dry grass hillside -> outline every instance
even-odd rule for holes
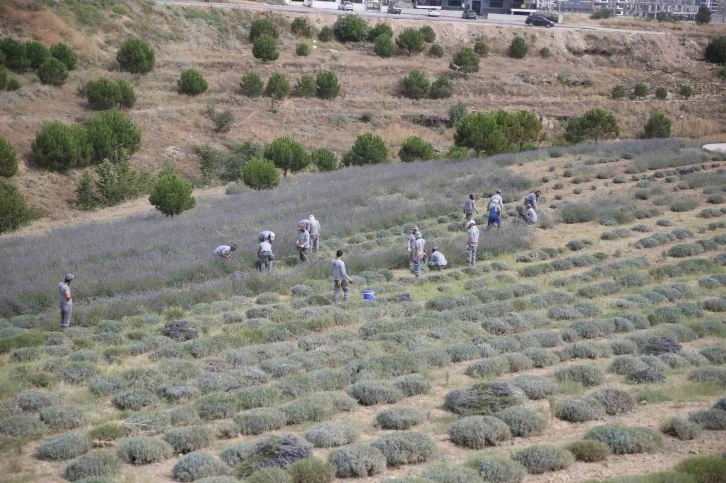
[[[453,142],[453,129],[446,127],[425,127],[412,123],[416,116],[446,116],[450,105],[464,101],[470,110],[507,109],[531,109],[543,116],[551,138],[561,133],[561,120],[597,106],[612,110],[619,120],[623,137],[638,137],[650,113],[659,109],[674,119],[673,136],[720,140],[726,136],[724,88],[701,58],[706,39],[723,30],[713,25],[699,31],[699,35],[666,29],[662,32],[546,30],[441,22],[431,23],[446,54],[439,60],[424,54],[381,59],[373,54],[371,45],[315,44],[308,57],[296,57],[295,46],[299,41],[288,30],[294,15],[269,15],[281,28],[280,59],[264,65],[252,57],[248,34],[249,22],[258,12],[167,7],[134,1],[77,2],[68,0],[45,4],[26,0],[5,0],[0,3],[0,34],[36,39],[48,45],[63,39],[81,54],[81,67],[71,73],[68,83],[59,88],[41,85],[33,73],[23,76],[21,90],[0,93],[0,136],[12,142],[21,157],[21,169],[16,181],[31,203],[44,208],[53,220],[69,219],[78,173],[63,175],[41,171],[33,163],[29,146],[42,123],[51,120],[73,122],[85,119],[92,113],[77,91],[86,81],[105,75],[131,80],[139,100],[129,113],[145,132],[142,147],[131,160],[136,166],[155,169],[166,159],[175,159],[185,175],[198,177],[194,147],[208,141],[214,144],[248,140],[270,141],[278,135],[291,134],[310,148],[327,146],[342,155],[359,133],[372,131],[381,135],[395,153],[405,137],[419,134],[445,153]],[[274,72],[286,72],[293,84],[302,74],[323,69],[335,70],[342,82],[341,97],[334,101],[289,97],[273,112],[269,99],[247,99],[238,93],[241,75],[254,70],[266,78]],[[433,78],[441,74],[457,75],[447,68],[453,51],[482,37],[491,45],[491,53],[482,59],[480,71],[467,80],[455,76],[455,96],[447,100],[410,100],[397,96],[398,81],[412,68],[420,69]],[[122,39],[138,35],[150,41],[158,54],[155,70],[139,77],[118,72],[114,54]],[[192,98],[178,94],[175,84],[182,69],[191,66],[201,69],[211,86],[205,94]],[[237,120],[228,134],[215,135],[203,112],[210,103],[231,111]],[[643,101],[611,100],[608,93],[617,83],[630,87],[643,82],[651,88],[651,95]],[[523,35],[531,45],[526,59],[514,60],[507,57],[508,44],[515,35]],[[335,17],[323,14],[308,16],[317,28],[333,23]],[[681,84],[692,84],[695,94],[687,101],[676,94]],[[422,23],[391,19],[394,33]],[[656,87],[667,87],[670,96],[663,102],[652,97]],[[547,59],[540,58],[539,50],[547,46],[553,55]],[[372,113],[370,124],[358,121],[361,113]],[[637,28],[610,22],[609,27]]]

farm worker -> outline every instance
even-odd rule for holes
[[[414,273],[416,278],[420,277],[421,262],[425,256],[425,240],[420,232],[417,232],[415,236],[416,237],[414,245]]]
[[[309,220],[309,229],[311,249],[313,251],[319,251],[319,245],[320,225],[319,220],[315,219],[313,215],[310,215]]]
[[[334,288],[333,299],[336,304],[338,302],[341,288],[343,289],[343,297],[344,301],[348,301],[349,295],[349,283],[352,284],[353,280],[348,275],[346,271],[345,264],[342,259],[343,255],[343,250],[337,250],[336,255],[336,259],[332,261],[333,274],[334,280]]]
[[[536,191],[528,193],[525,197],[524,202],[526,208],[531,208],[536,211],[537,209],[537,202],[541,192],[540,190],[536,190]]]
[[[230,254],[236,250],[237,246],[233,244],[231,245],[222,245],[216,248],[213,253],[214,259],[220,261],[230,258]]]
[[[490,198],[488,208],[490,211],[493,205],[497,208],[498,213],[501,213],[503,210],[503,200],[501,194],[502,193],[501,189],[497,189],[494,195]]]
[[[409,254],[410,260],[410,264],[414,264],[415,243],[416,239],[416,235],[418,232],[418,227],[414,226],[411,232],[408,237],[408,242],[407,249]]]
[[[466,246],[467,250],[467,266],[473,266],[476,262],[477,250],[479,238],[479,231],[477,227],[476,228],[476,223],[472,220],[467,224],[468,232],[468,241]]]
[[[310,228],[309,221],[308,219],[304,219],[299,222],[299,227],[304,227],[309,233]]]
[[[489,205],[489,214],[487,228],[488,229],[495,225],[499,228],[501,228],[501,213],[503,209],[503,201],[501,195],[501,190],[497,189],[495,194],[490,198]]]
[[[268,241],[270,242],[274,241],[275,237],[274,233],[268,230],[264,230],[258,234],[258,240],[260,243],[264,241]]]
[[[522,217],[523,216],[526,222],[530,224],[534,224],[538,222],[538,217],[536,212],[534,208],[530,207],[529,207],[524,210]]]
[[[310,236],[306,226],[300,224],[298,230],[298,239],[296,245],[300,255],[300,262],[307,262],[308,258],[307,251],[310,246]]]
[[[258,264],[260,272],[265,271],[270,272],[272,268],[272,263],[274,259],[274,255],[272,251],[272,247],[269,240],[265,240],[259,243],[258,251],[257,255],[259,260]]]
[[[479,213],[475,201],[475,196],[474,192],[469,194],[469,199],[464,202],[463,207],[463,211],[466,217],[465,222],[465,227],[471,219],[474,212]]]
[[[439,270],[443,269],[447,267],[447,262],[443,254],[439,251],[438,247],[434,246],[432,250],[427,264],[430,269],[435,270]]]
[[[64,278],[64,281],[58,284],[60,299],[61,325],[62,330],[69,328],[70,324],[72,309],[72,300],[70,286],[74,278],[73,274],[67,273]]]

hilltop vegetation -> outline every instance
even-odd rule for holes
[[[465,149],[472,145],[484,155],[514,148],[500,143],[457,142],[454,147],[456,124],[447,114],[452,106],[465,104],[470,113],[525,110],[542,122],[526,141],[514,143],[519,150],[561,143],[567,127],[587,127],[576,120],[596,107],[612,114],[618,128],[606,131],[612,136],[713,136],[722,131],[713,83],[718,81],[702,59],[707,42],[718,31],[704,25],[700,36],[602,32],[540,31],[458,23],[384,22],[354,17],[271,15],[228,9],[177,8],[137,2],[57,2],[46,8],[13,0],[0,6],[4,15],[18,25],[12,32],[2,32],[8,73],[3,72],[14,90],[0,93],[3,107],[0,138],[7,140],[19,159],[19,170],[12,181],[31,204],[54,219],[87,218],[72,210],[92,207],[64,188],[90,176],[97,180],[101,175],[88,166],[125,152],[133,168],[152,177],[165,161],[173,161],[182,175],[199,187],[210,186],[195,155],[203,145],[232,150],[241,143],[269,143],[282,136],[292,137],[308,151],[327,149],[341,162],[360,134],[379,136],[387,151],[386,161],[472,156],[478,153]],[[99,143],[99,134],[109,138],[108,124],[91,123],[92,110],[121,109],[132,127],[141,133],[140,141],[128,136],[112,136],[114,143]],[[65,125],[62,147],[55,152],[71,164],[47,163],[49,150],[30,149],[43,124],[58,121]],[[576,142],[599,139],[579,131],[568,137]],[[276,185],[269,173],[262,183],[248,176],[256,187]],[[65,173],[61,179],[41,168],[49,166]],[[85,143],[81,130],[94,124]],[[145,195],[150,189],[144,185],[133,191]],[[312,162],[304,170],[324,169]],[[715,38],[709,51],[719,51]],[[243,179],[241,164],[235,179]],[[101,199],[100,206],[115,204]]]
[[[153,473],[159,481],[285,481],[330,481],[335,477],[389,479],[406,472],[428,482],[540,481],[539,476],[578,480],[626,477],[631,481],[717,481],[723,471],[722,447],[725,416],[726,358],[723,287],[726,282],[724,158],[680,140],[649,140],[557,148],[478,159],[442,161],[433,177],[424,162],[351,168],[317,175],[327,188],[311,195],[310,176],[283,179],[284,189],[202,197],[197,209],[165,221],[158,213],[52,231],[31,240],[20,236],[0,239],[0,277],[9,281],[0,304],[0,352],[7,359],[0,371],[0,435],[3,451],[21,448],[16,457],[2,459],[12,481],[72,481],[91,476],[121,481]],[[502,231],[482,231],[477,267],[465,267],[461,204],[466,192],[488,195],[496,187],[503,189],[505,205]],[[412,278],[403,246],[413,223],[446,254],[451,268]],[[322,251],[302,266],[294,252],[294,227],[310,212],[323,223]],[[73,324],[66,332],[58,332],[57,293],[48,273],[75,272]],[[332,251],[341,247],[354,282],[351,302],[332,305],[329,266]],[[276,267],[268,276],[252,270],[255,234],[263,228],[275,230]],[[539,225],[532,227],[516,223],[516,205],[534,187],[542,190]],[[229,261],[214,264],[210,250],[227,239],[241,245]],[[648,453],[648,465],[634,469],[628,455]],[[376,290],[376,302],[363,302],[361,294],[367,288]]]

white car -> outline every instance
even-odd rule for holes
[[[343,2],[338,5],[338,9],[344,11],[353,11],[353,4],[350,2]]]
[[[432,9],[434,8],[430,9],[429,8],[427,16],[432,17],[439,17],[440,15],[440,13],[438,9]]]

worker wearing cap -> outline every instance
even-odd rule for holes
[[[476,223],[472,220],[467,224],[468,232],[468,241],[466,246],[467,250],[467,266],[473,266],[476,262],[476,257],[479,238],[479,231],[477,227],[476,228]]]
[[[273,242],[275,238],[275,234],[272,232],[268,230],[264,230],[258,234],[258,242],[261,243],[265,241],[272,242]]]
[[[439,250],[437,246],[434,246],[431,251],[431,252],[427,266],[432,270],[439,270],[443,269],[447,267],[447,262],[443,254]]]
[[[64,281],[58,284],[60,299],[61,325],[62,330],[69,328],[70,324],[72,308],[72,299],[70,286],[74,278],[73,274],[67,273],[64,278]]]

